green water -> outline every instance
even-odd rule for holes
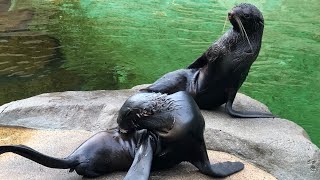
[[[27,26],[29,30],[11,32],[7,31],[0,32],[0,104],[46,92],[76,90],[118,89],[129,88],[138,84],[151,83],[165,73],[177,69],[185,67],[206,50],[211,43],[222,35],[226,14],[233,6],[242,1],[206,0],[151,0],[147,1],[137,0],[80,0],[76,1],[68,0],[18,0],[10,7],[12,13],[24,9],[32,11],[34,15]],[[303,127],[308,133],[314,143],[320,146],[320,97],[318,93],[320,86],[320,34],[319,13],[320,3],[316,0],[303,1],[293,0],[257,0],[248,2],[255,4],[262,12],[265,18],[265,29],[261,53],[251,69],[248,77],[241,89],[242,92],[268,105],[272,112],[278,116],[292,120]],[[226,28],[230,27],[229,22]]]

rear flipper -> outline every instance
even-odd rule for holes
[[[276,116],[270,113],[266,113],[251,111],[237,111],[233,109],[232,108],[232,103],[228,101],[226,104],[225,108],[227,113],[231,116],[233,117],[240,118],[276,118]]]
[[[0,154],[6,153],[7,152],[11,152],[22,156],[38,163],[47,167],[53,168],[64,169],[72,168],[78,164],[76,160],[73,160],[69,158],[65,158],[61,159],[48,156],[40,153],[29,147],[22,145],[14,145],[10,146],[0,146]]]
[[[78,159],[80,158],[73,157],[61,158],[56,158],[45,155],[27,146],[21,145],[12,145],[10,146],[0,146],[0,154],[6,153],[7,152],[11,152],[19,155],[38,163],[42,165],[50,168],[65,169],[70,169],[70,173],[71,172],[75,170],[77,174],[82,175],[85,177],[96,177],[102,175],[92,170],[90,162],[87,160],[83,160],[81,163]]]
[[[236,95],[237,91],[233,90],[229,90],[228,99],[228,100],[225,106],[226,111],[230,116],[238,118],[275,118],[276,116],[270,113],[257,112],[253,111],[237,111],[233,109],[232,108],[233,103]]]
[[[190,162],[198,168],[200,172],[209,176],[214,177],[225,177],[231,175],[244,169],[244,164],[240,162],[226,162],[211,164],[210,163],[207,153],[205,145],[203,141],[202,143],[198,149],[195,149],[195,154],[194,159]]]

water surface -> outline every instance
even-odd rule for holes
[[[131,87],[138,84],[151,83],[165,73],[176,69],[185,67],[205,51],[213,41],[222,35],[226,14],[233,6],[242,1],[204,0],[152,0],[148,1],[132,0],[14,0],[8,7],[2,6],[0,12],[0,104],[46,92],[73,90],[119,89]],[[262,11],[265,18],[265,30],[261,52],[257,60],[253,65],[246,81],[241,88],[242,92],[268,105],[272,112],[278,116],[292,120],[305,128],[314,143],[320,146],[320,97],[317,92],[320,88],[319,57],[320,43],[319,4],[317,0],[302,1],[294,0],[259,0],[250,2],[254,4]],[[228,22],[226,28],[230,27]]]

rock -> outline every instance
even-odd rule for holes
[[[31,147],[43,153],[57,157],[64,157],[68,155],[84,141],[94,133],[82,130],[34,130],[22,128],[0,128],[0,137],[7,137],[7,138],[0,140],[0,145],[11,144],[17,144],[22,143]],[[53,169],[47,168],[24,158],[14,154],[5,154],[0,156],[0,166],[1,168],[0,179],[77,179],[81,179],[81,177],[75,173],[69,173],[68,170],[62,169]],[[242,161],[245,165],[245,170],[224,179],[232,180],[243,179],[251,179],[262,180],[264,179],[273,180],[277,179],[271,175],[236,157],[226,153],[208,150],[210,161],[220,162],[223,161]],[[185,180],[190,179],[213,179],[202,174],[194,167],[188,163],[181,163],[181,164],[168,170],[152,172],[150,179],[154,180],[161,179],[175,180],[178,179]],[[97,178],[103,180],[105,179],[120,180],[125,176],[126,172],[117,172]]]
[[[43,94],[22,100],[9,103],[0,107],[0,125],[18,126],[39,129],[48,129],[79,130],[97,131],[106,129],[116,125],[115,123],[118,111],[127,98],[137,92],[133,90],[119,90],[117,91],[90,91],[76,92],[74,91],[58,93],[49,93]]]
[[[249,119],[240,119],[232,118],[225,113],[223,106],[217,109],[210,111],[202,111],[206,121],[205,137],[208,149],[230,153],[246,161],[250,162],[273,175],[279,179],[320,179],[320,149],[310,141],[306,133],[301,127],[290,121],[278,118],[270,119],[257,118]],[[0,107],[0,125],[11,126],[19,126],[38,129],[82,130],[94,132],[116,126],[117,112],[127,98],[144,85],[128,90],[106,91],[76,92],[67,92],[43,94],[26,99],[5,104]],[[262,111],[267,112],[269,111],[266,106],[251,98],[242,94],[238,93],[235,102],[235,109]],[[184,168],[184,165],[178,168]]]
[[[311,142],[303,128],[288,120],[276,118],[274,119],[269,118],[263,119],[244,119],[230,118],[220,110],[215,113],[208,111],[201,111],[206,121],[205,139],[208,149],[227,152],[248,161],[269,172],[279,179],[309,179],[311,180],[320,178],[320,151],[318,147]],[[239,99],[248,98],[238,93]]]

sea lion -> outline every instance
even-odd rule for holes
[[[219,177],[224,177],[242,170],[245,166],[240,162],[227,162],[212,164],[209,161],[203,136],[204,126],[204,120],[199,109],[191,96],[185,92],[178,92],[171,95],[166,95],[158,93],[139,93],[129,98],[122,107],[119,112],[118,120],[119,127],[111,130],[98,133],[79,146],[72,154],[65,158],[61,159],[47,156],[36,151],[26,146],[21,145],[13,146],[0,146],[0,154],[7,152],[13,152],[48,167],[55,168],[75,170],[78,174],[87,177],[96,177],[114,171],[122,171],[129,170],[125,179],[148,179],[151,170],[167,168],[171,167],[183,161],[191,162],[194,165],[203,173],[210,176]]]
[[[204,119],[196,103],[189,93],[181,91],[170,95],[157,93],[139,93],[133,96],[126,101],[120,110],[117,122],[122,133],[128,133],[135,132],[137,130],[146,129],[154,134],[157,138],[157,148],[153,150],[154,156],[150,157],[149,164],[136,162],[137,166],[152,166],[153,169],[161,169],[171,167],[185,161],[190,162],[199,169],[201,173],[214,177],[224,177],[244,169],[244,165],[240,162],[226,162],[214,164],[210,164],[207,153],[203,133],[204,133],[205,123]],[[135,174],[132,170],[132,175]]]
[[[237,92],[246,78],[252,64],[256,59],[260,50],[264,26],[264,19],[261,12],[254,5],[243,3],[233,8],[227,15],[233,27],[224,34],[221,38],[216,41],[196,60],[186,69],[182,69],[167,73],[148,87],[140,90],[142,91],[167,93],[169,94],[180,91],[187,91],[193,96],[198,105],[202,109],[210,109],[218,107],[225,103],[225,108],[228,114],[235,117],[276,117],[270,113],[250,112],[240,112],[231,108]]]

